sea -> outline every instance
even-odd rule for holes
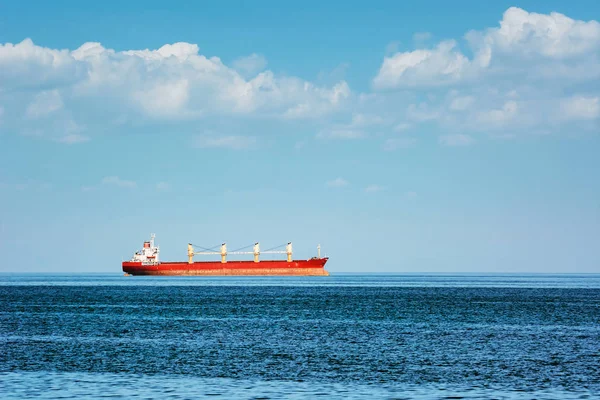
[[[600,274],[392,274],[333,274],[328,277],[128,277],[118,274],[0,274],[0,399],[80,399],[85,398],[184,399],[600,399]]]

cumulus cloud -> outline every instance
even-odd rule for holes
[[[346,81],[340,81],[330,86],[321,86],[296,77],[278,76],[264,68],[267,62],[256,54],[236,60],[233,66],[227,66],[217,57],[208,57],[201,54],[197,44],[185,43],[167,44],[157,49],[139,49],[120,51],[105,48],[100,43],[88,42],[73,50],[48,48],[34,44],[29,38],[19,43],[0,44],[0,88],[11,90],[11,99],[0,96],[0,107],[5,107],[9,101],[14,124],[22,124],[22,115],[32,120],[48,117],[69,118],[74,121],[139,121],[149,120],[182,121],[213,116],[258,116],[270,118],[319,118],[342,109],[351,92]],[[46,131],[50,125],[44,124]]]
[[[435,49],[422,49],[409,52],[401,52],[385,58],[383,64],[373,82],[376,89],[383,89],[407,87],[430,86],[450,84],[459,81],[463,76],[470,63],[466,56],[455,49],[456,45],[455,40],[441,42]]]
[[[446,128],[472,133],[484,132],[503,137],[523,132],[545,132],[556,131],[566,124],[584,129],[595,126],[600,114],[600,24],[596,21],[579,21],[559,13],[540,14],[513,7],[504,12],[498,26],[478,31],[467,31],[464,43],[447,39],[433,46],[387,54],[371,84],[380,98],[395,101],[400,98],[415,99],[399,110],[400,118],[412,125],[436,123]],[[440,143],[450,145],[464,142],[460,135],[441,138]]]
[[[590,65],[598,66],[598,51],[600,47],[600,24],[596,21],[581,21],[572,19],[562,14],[554,12],[547,15],[530,12],[512,6],[504,14],[499,27],[491,28],[484,31],[470,31],[465,36],[473,54],[471,59],[458,48],[456,40],[444,40],[434,47],[405,52],[398,52],[385,58],[373,82],[374,88],[381,90],[417,87],[427,87],[476,82],[478,77],[520,74],[530,76],[531,65],[546,65],[540,77],[555,76],[578,70],[578,65],[572,61],[583,58],[589,59]],[[596,70],[591,72],[596,78],[600,73]]]
[[[587,54],[600,48],[600,24],[596,21],[584,21],[574,20],[558,12],[553,12],[547,15],[531,12],[515,7],[510,7],[504,14],[499,27],[490,29],[483,33],[471,32],[467,37],[476,45],[480,45],[479,51],[490,58],[496,53],[518,55],[528,57],[540,56],[555,59],[563,59]]]
[[[30,89],[54,87],[59,87],[72,84],[86,77],[86,66],[76,60],[68,49],[52,49],[36,46],[31,39],[26,39],[17,44],[8,43],[0,44],[0,86],[15,89]]]
[[[131,95],[133,99],[145,113],[154,117],[182,116],[189,113],[186,109],[190,94],[189,91],[189,81],[185,79],[172,80],[174,81],[157,83],[149,87],[134,91]]]
[[[341,75],[312,81],[275,73],[267,68],[267,60],[256,52],[227,64],[218,57],[204,54],[196,44],[183,42],[167,44],[156,48],[116,51],[96,42],[88,42],[75,49],[59,49],[40,46],[27,39],[19,43],[0,43],[0,124],[3,131],[46,137],[57,142],[72,144],[92,140],[97,131],[111,131],[126,125],[175,126],[175,131],[196,132],[199,121],[219,132],[229,132],[229,121],[276,121],[283,125],[301,120],[311,124],[305,131],[316,132],[316,138],[344,140],[383,137],[385,151],[414,146],[415,139],[394,137],[394,132],[409,130],[415,133],[438,124],[448,132],[458,132],[471,138],[481,132],[499,136],[527,132],[558,130],[562,127],[596,129],[600,116],[600,24],[596,21],[576,20],[559,13],[540,14],[512,6],[499,16],[496,26],[466,33],[462,38],[447,38],[435,43],[428,34],[415,33],[416,48],[400,50],[397,44],[389,48],[371,82],[373,90],[366,93],[354,93]],[[198,136],[194,143],[199,147],[242,149],[254,145],[260,138],[219,133]]]

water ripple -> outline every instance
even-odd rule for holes
[[[447,399],[456,398],[555,399],[594,398],[600,391],[600,289],[568,284],[564,287],[550,288],[535,284],[525,287],[487,287],[476,277],[476,284],[453,286],[354,286],[345,284],[324,286],[237,285],[168,285],[158,278],[156,285],[110,285],[110,279],[103,284],[77,285],[82,277],[75,277],[72,284],[43,285],[23,284],[0,285],[0,392],[3,398],[91,398],[116,397],[139,398],[326,398]]]

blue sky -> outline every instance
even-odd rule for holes
[[[600,257],[600,5],[596,2],[523,1],[518,3],[469,1],[404,3],[396,2],[245,2],[56,2],[2,2],[0,11],[0,271],[41,271],[120,272],[120,264],[154,231],[164,260],[184,260],[187,242],[211,246],[227,240],[230,249],[261,241],[263,249],[293,240],[296,258],[311,257],[320,242],[331,272],[598,272]]]

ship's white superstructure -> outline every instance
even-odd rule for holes
[[[130,261],[136,262],[140,262],[144,265],[148,265],[159,264],[159,253],[160,251],[158,246],[155,246],[154,240],[155,238],[155,234],[151,234],[151,238],[150,241],[144,241],[143,248],[135,253]]]

